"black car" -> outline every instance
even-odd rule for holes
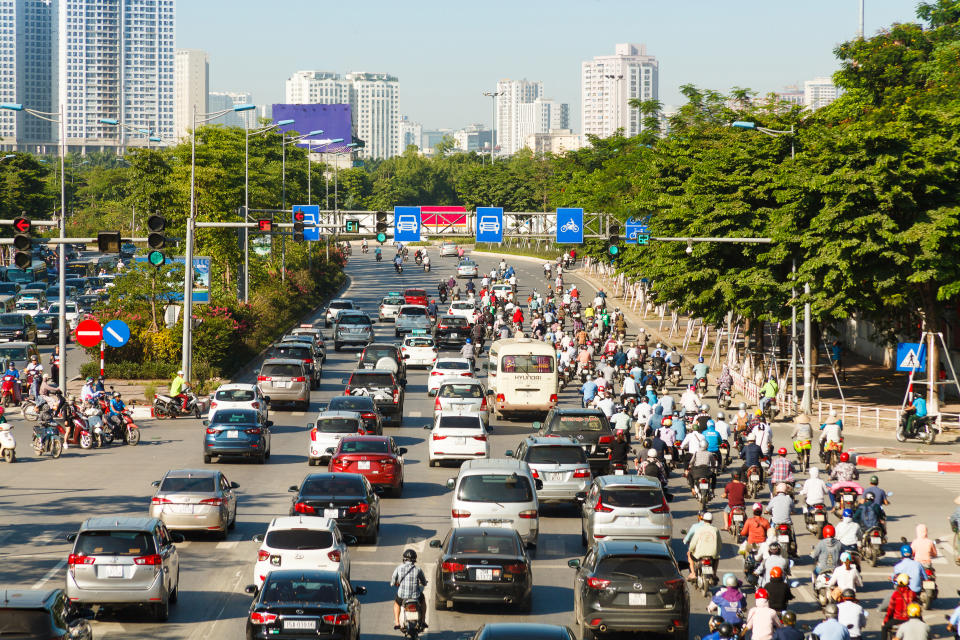
[[[564,626],[538,623],[519,623],[507,622],[505,623],[493,623],[482,625],[473,638],[473,640],[515,640],[519,638],[526,640],[577,640],[570,628]]]
[[[514,529],[497,529],[481,527],[464,527],[450,530],[443,541],[433,539],[429,546],[443,550],[436,565],[434,607],[438,610],[452,608],[458,602],[505,603],[515,606],[523,613],[531,610],[533,581],[530,560],[523,541]]]
[[[352,373],[345,390],[345,395],[362,395],[371,396],[380,412],[394,426],[401,427],[404,401],[404,388],[395,375],[389,370],[357,370]]]
[[[342,533],[354,536],[359,540],[375,544],[378,538],[380,522],[380,503],[379,492],[363,475],[350,473],[317,473],[306,476],[300,487],[290,486],[289,491],[295,493],[289,515],[300,514],[331,518],[336,521]]]
[[[0,340],[6,341],[37,342],[37,329],[33,319],[30,315],[23,313],[4,313],[0,315]]]
[[[202,421],[206,428],[203,451],[204,462],[210,464],[214,456],[222,458],[235,456],[251,458],[262,464],[271,456],[271,431],[272,421],[262,421],[259,411],[252,409],[228,409],[215,410],[211,419]]]
[[[381,343],[375,342],[367,345],[364,349],[359,359],[359,368],[364,369],[376,369],[377,362],[382,358],[389,358],[395,361],[398,367],[397,374],[402,384],[406,384],[406,366],[404,357],[401,353],[400,349],[395,343]]]
[[[570,560],[567,565],[578,570],[574,584],[574,616],[581,628],[581,640],[593,640],[603,630],[612,632],[623,631],[672,634],[675,640],[685,640],[688,635],[689,609],[689,595],[685,581],[667,542],[651,542],[635,540],[618,540],[614,541],[600,541],[580,560]]]
[[[84,616],[70,603],[62,589],[4,589],[3,597],[0,601],[0,636],[5,637],[31,639],[35,638],[52,639],[92,640],[93,636],[91,628]]]
[[[250,607],[246,627],[246,640],[270,639],[275,640],[288,640],[319,637],[332,640],[358,640],[360,636],[360,604],[357,597],[366,593],[365,586],[353,587],[344,575],[338,571],[306,570],[278,570],[269,572],[259,592],[253,584],[245,588],[247,592],[256,595]]]
[[[71,287],[75,288],[79,296],[86,293],[88,284],[86,276],[82,278],[69,278],[65,280],[65,284],[67,287]]]
[[[37,344],[45,344],[43,343],[56,344],[58,341],[59,318],[57,314],[41,313],[34,316],[36,330]]]
[[[304,363],[310,374],[311,388],[315,389],[319,388],[322,372],[322,368],[319,362],[314,356],[313,348],[309,343],[301,342],[279,342],[273,344],[267,354],[266,358],[279,358],[300,360]]]
[[[77,304],[81,313],[89,313],[93,311],[95,306],[101,302],[102,300],[101,296],[94,294],[85,294],[77,297]]]
[[[447,345],[462,346],[470,335],[470,325],[464,316],[443,315],[438,318],[434,331],[434,338],[437,345],[442,346]]]
[[[0,282],[0,295],[9,296],[14,296],[18,294],[21,290],[21,286],[19,284],[12,282]]]
[[[382,424],[382,417],[378,408],[370,396],[352,395],[353,396],[342,395],[332,397],[325,411],[352,411],[360,414],[363,421],[364,430],[370,435],[383,435]]]
[[[559,408],[551,409],[542,423],[534,422],[533,427],[540,436],[557,436],[568,437],[577,441],[584,449],[587,454],[592,470],[605,473],[609,466],[609,450],[614,438],[614,433],[605,414],[599,409]]]

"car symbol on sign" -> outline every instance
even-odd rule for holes
[[[498,218],[489,216],[480,218],[479,229],[482,232],[486,232],[499,233],[500,225]]]
[[[566,232],[578,232],[580,228],[576,224],[574,220],[570,219],[561,227],[561,231]]]
[[[412,215],[400,215],[396,227],[398,231],[417,231],[417,224],[416,217]]]

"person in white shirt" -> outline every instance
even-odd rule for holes
[[[851,640],[856,640],[860,638],[862,634],[862,628],[866,625],[868,614],[856,600],[856,595],[854,590],[844,590],[837,606],[838,610],[838,615],[837,620],[848,629]]]
[[[598,394],[594,402],[594,406],[604,412],[608,419],[611,418],[614,412],[615,405],[613,399],[607,394],[605,390],[598,390]]]
[[[842,428],[838,420],[833,422],[828,422],[821,427],[820,442],[820,449],[822,451],[826,443],[831,442],[840,443],[842,440]],[[835,417],[835,411],[831,410],[831,417]]]
[[[852,561],[852,557],[850,553],[846,551],[840,555],[841,564],[835,568],[828,583],[828,587],[836,587],[843,591],[849,589],[854,591],[863,586],[862,579],[856,566]]]
[[[639,395],[639,389],[636,380],[631,376],[626,376],[622,384],[622,388],[621,392],[622,398],[625,401],[627,397],[631,396],[636,397]]]
[[[639,440],[642,436],[649,422],[652,412],[652,407],[650,406],[648,398],[644,394],[641,398],[634,411],[634,417],[637,421],[636,428],[636,435]]]
[[[722,411],[717,411],[715,423],[715,429],[720,435],[722,441],[729,441],[730,435],[730,426],[724,421],[725,415]]]
[[[772,445],[772,437],[771,430],[765,422],[761,421],[754,428],[751,432],[755,439],[756,444],[760,447],[762,452],[767,456]]]
[[[598,374],[594,380],[598,388],[598,393],[601,388],[606,393],[607,387],[607,382],[603,375]]]
[[[628,363],[633,361],[639,359],[639,350],[634,346],[627,349],[627,359]]]
[[[573,337],[568,333],[564,335],[561,341],[561,344],[564,349],[569,349],[573,344]]]
[[[570,352],[566,350],[560,351],[559,359],[560,365],[563,367],[569,366],[571,362]]]
[[[690,386],[685,390],[681,398],[681,406],[686,413],[691,413],[696,414],[699,410],[701,400],[694,387]]]
[[[691,456],[706,448],[706,442],[704,436],[695,430],[689,430],[680,446],[681,450],[688,450]]]
[[[618,431],[624,431],[627,437],[629,437],[629,433],[631,420],[630,416],[626,409],[622,405],[618,408],[621,410],[615,412],[610,421],[611,425],[615,432]]]
[[[815,467],[809,467],[809,478],[804,483],[799,493],[804,499],[802,506],[803,512],[806,513],[807,509],[812,506],[818,504],[826,504],[827,498],[827,494],[829,490],[826,484],[819,476],[819,470]]]
[[[846,548],[856,548],[860,541],[861,537],[861,529],[859,524],[852,519],[853,512],[849,509],[844,509],[842,516],[842,520],[835,525],[835,538]]]

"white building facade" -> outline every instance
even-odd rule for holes
[[[52,0],[0,0],[0,97],[0,102],[17,103],[38,111],[53,112],[58,110],[56,99],[56,58],[55,53],[57,4]],[[53,124],[21,112],[2,110],[0,114],[0,146],[3,150],[46,151],[56,138],[56,130]]]
[[[616,44],[614,55],[598,56],[581,64],[581,103],[582,125],[584,135],[592,134],[601,137],[610,137],[620,128],[627,137],[638,135],[643,129],[643,119],[640,110],[629,106],[631,99],[638,99],[642,101],[659,99],[658,59],[647,54],[645,44]]]
[[[521,122],[521,106],[533,102],[543,95],[543,86],[541,81],[514,80],[504,79],[497,82],[497,92],[495,112],[496,116],[495,127],[495,138],[496,152],[501,155],[511,155],[523,147],[523,132]]]
[[[243,92],[236,92],[216,91],[208,93],[208,111],[212,113],[232,108],[237,105],[253,104],[252,94]],[[227,113],[210,123],[230,127],[240,127],[255,128],[258,115],[256,109],[247,111]]]
[[[193,112],[200,114],[209,112],[208,100],[209,90],[209,56],[205,51],[194,49],[177,49],[175,53],[174,77],[174,89],[175,101],[174,120],[175,138],[179,140],[185,138],[193,127]]]
[[[399,149],[401,154],[411,145],[416,147],[419,152],[422,142],[423,128],[421,123],[413,122],[406,116],[401,116],[398,125]]]
[[[843,92],[842,88],[837,87],[829,77],[818,77],[804,83],[804,104],[809,110],[814,111],[828,105],[837,99]]]

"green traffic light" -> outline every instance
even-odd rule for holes
[[[159,267],[165,263],[165,257],[163,253],[159,251],[151,251],[148,255],[148,261],[151,265]]]
[[[379,243],[384,243],[386,240],[386,234],[381,232],[377,234],[376,238]]]
[[[609,254],[612,256],[616,256],[619,254],[620,250],[618,246],[616,245],[611,245],[608,249]]]

